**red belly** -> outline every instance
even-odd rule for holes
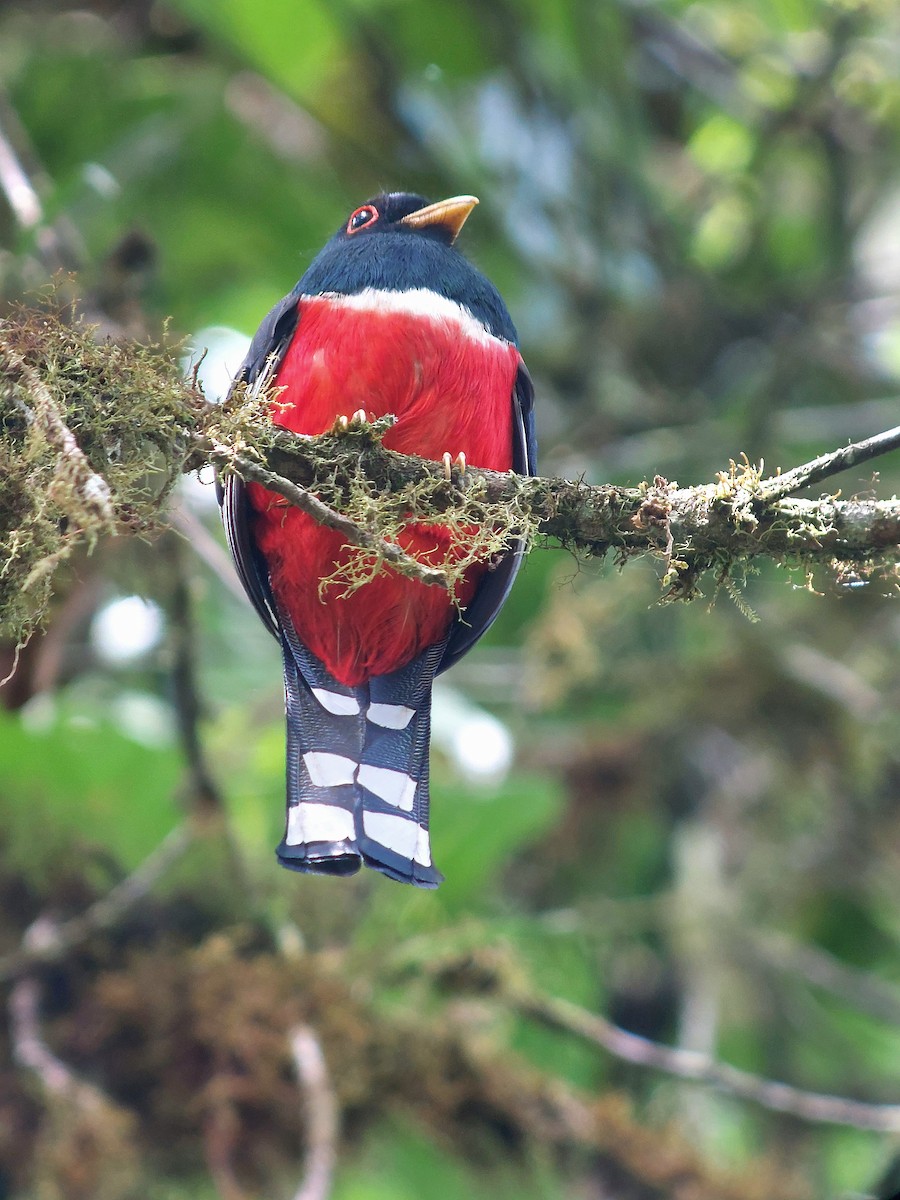
[[[508,471],[512,465],[512,395],[519,357],[516,347],[495,338],[469,336],[458,324],[400,312],[360,311],[341,307],[325,298],[302,299],[298,328],[276,378],[283,391],[273,411],[273,422],[300,433],[317,434],[330,428],[336,417],[362,409],[376,416],[392,413],[399,419],[383,441],[390,449],[440,460],[444,452],[464,452],[470,465]],[[352,686],[401,667],[444,636],[456,612],[445,591],[385,571],[345,598],[334,585],[319,596],[319,581],[350,559],[341,535],[322,526],[255,484],[247,488],[255,511],[254,535],[267,562],[276,596],[290,614],[299,637],[339,681]],[[399,541],[411,553],[444,556],[451,539],[440,526],[408,525]],[[470,567],[456,594],[463,606],[471,600],[485,567]]]

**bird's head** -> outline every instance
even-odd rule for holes
[[[453,245],[463,225],[478,202],[474,196],[458,196],[432,203],[414,193],[396,192],[377,195],[352,211],[309,267],[297,286],[298,294],[354,294],[369,289],[396,291],[427,288],[461,305],[496,335],[515,343],[517,334],[504,303],[491,283]]]

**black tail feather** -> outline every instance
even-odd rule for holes
[[[285,612],[278,612],[282,630],[287,730],[287,818],[285,835],[276,852],[281,865],[300,872],[345,875],[357,872],[362,863],[393,879],[423,887],[437,887],[443,877],[432,865],[429,836],[429,756],[431,688],[445,645],[434,645],[401,670],[352,688],[338,682],[299,641]]]

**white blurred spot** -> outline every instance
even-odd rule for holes
[[[104,713],[116,729],[131,740],[152,749],[156,749],[172,744],[175,734],[171,709],[163,700],[151,694],[134,691],[124,691],[115,696],[105,707]],[[98,730],[104,726],[98,715],[84,711],[72,712],[61,710],[57,696],[48,692],[33,696],[19,713],[22,725],[31,734],[48,734],[57,729],[61,718],[65,727],[77,730]]]
[[[121,187],[118,181],[107,168],[96,162],[90,162],[83,165],[82,174],[85,182],[96,192],[105,199],[111,200],[117,198],[121,191]]]
[[[511,735],[501,721],[455,690],[440,684],[434,691],[432,714],[432,739],[437,746],[450,756],[457,769],[468,781],[493,787],[502,782],[511,768],[514,753]]]
[[[197,370],[197,377],[207,399],[213,402],[220,402],[227,393],[234,375],[242,363],[250,344],[250,339],[244,334],[225,326],[210,326],[197,331],[191,339],[190,352],[184,363],[186,372],[191,372],[205,350],[206,354]]]
[[[197,331],[191,338],[189,354],[183,359],[183,369],[190,375],[197,363],[197,378],[207,400],[219,404],[225,397],[250,345],[250,338],[236,330],[226,326],[210,326]],[[219,507],[214,489],[215,471],[211,466],[205,466],[195,473],[182,477],[178,485],[180,493],[187,506],[199,513],[211,512]]]
[[[91,625],[90,638],[94,650],[101,659],[112,665],[123,665],[140,657],[156,646],[162,636],[164,621],[162,611],[157,605],[138,596],[133,595],[112,600],[97,613]]]
[[[896,379],[900,373],[900,269],[900,189],[896,189],[884,198],[862,225],[855,246],[856,265],[862,280],[861,293],[865,298],[853,306],[853,315],[863,346],[871,361],[888,376]]]
[[[510,737],[504,726],[489,713],[470,718],[457,730],[453,740],[453,754],[459,767],[464,774],[474,779],[497,781],[507,775],[512,759],[512,746]]]
[[[117,697],[112,709],[113,719],[120,732],[133,741],[152,749],[159,749],[172,743],[174,737],[173,720],[170,708],[159,698],[147,693],[130,691],[122,693]]]
[[[41,692],[30,698],[20,711],[20,718],[22,726],[30,733],[39,734],[49,732],[55,725],[58,713],[58,706],[55,694],[48,692]]]

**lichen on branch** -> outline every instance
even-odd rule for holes
[[[895,574],[900,560],[900,500],[796,499],[795,491],[900,446],[900,428],[767,478],[747,459],[732,463],[713,483],[685,488],[659,477],[633,488],[522,476],[472,468],[447,480],[442,464],[396,453],[382,445],[389,417],[308,438],[271,425],[267,415],[279,389],[236,388],[222,406],[207,403],[194,380],[184,378],[177,345],[145,346],[99,339],[95,330],[60,310],[19,308],[0,321],[0,636],[22,640],[46,617],[54,572],[80,547],[89,550],[100,536],[149,533],[165,524],[165,499],[180,474],[211,462],[221,472],[263,485],[343,534],[354,554],[322,587],[358,588],[379,570],[392,570],[450,591],[470,563],[489,560],[512,539],[552,538],[582,555],[600,557],[612,552],[619,562],[650,552],[661,559],[664,598],[692,598],[706,573],[725,586],[753,559],[766,558],[795,568],[824,564],[840,572]],[[411,522],[442,525],[453,533],[449,552],[416,557],[403,544],[403,529]]]
[[[174,346],[147,346],[98,340],[94,328],[81,324],[69,310],[21,308],[0,321],[0,635],[24,641],[47,613],[54,573],[80,548],[91,550],[98,538],[121,532],[146,533],[162,525],[165,498],[180,475],[192,442],[196,421],[205,404],[185,382]]]

